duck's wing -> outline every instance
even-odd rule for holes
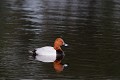
[[[36,51],[37,56],[36,54],[36,59],[43,62],[54,62],[56,59],[56,51],[53,47],[49,46],[45,46],[47,47],[37,48]]]

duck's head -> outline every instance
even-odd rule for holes
[[[53,64],[55,71],[59,73],[64,70],[64,68],[68,66],[67,64],[62,64],[61,61],[56,61],[53,63],[54,65]]]
[[[64,46],[68,46],[68,44],[66,44],[62,38],[57,38],[54,43],[54,48],[57,50],[62,48],[59,47]]]

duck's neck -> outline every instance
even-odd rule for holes
[[[61,60],[57,60],[53,62],[55,63],[53,64],[61,64]]]
[[[63,71],[64,68],[62,64],[61,65],[61,61],[57,61],[57,60],[53,63],[54,67],[54,69],[57,70],[55,71],[59,73],[59,72]]]
[[[57,45],[54,45],[54,49],[57,50],[61,50],[62,51],[61,47]]]

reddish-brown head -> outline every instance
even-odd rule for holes
[[[61,61],[56,61],[58,60],[54,61],[53,65],[56,72],[60,73],[60,72],[64,70],[64,68],[68,66],[67,64],[62,64]]]
[[[59,72],[63,71],[64,67],[61,63],[61,61],[55,61],[53,67],[54,65],[54,69],[56,70],[56,72],[60,73]]]
[[[61,49],[61,47],[62,45],[67,46],[69,45],[65,44],[64,40],[61,38],[57,38],[54,43],[54,47],[56,50]]]

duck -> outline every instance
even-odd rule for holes
[[[36,48],[33,50],[28,52],[31,53],[32,53],[32,55],[34,58],[35,59],[42,62],[53,62],[55,70],[56,69],[57,70],[58,69],[57,66],[62,67],[60,66],[64,67],[65,66],[61,64],[61,60],[63,59],[65,55],[63,49],[62,51],[61,46],[68,46],[68,44],[66,44],[62,38],[57,38],[54,42],[54,46],[45,46],[40,48]]]
[[[64,69],[64,68],[68,67],[68,64],[62,64],[61,60],[57,61],[59,60],[57,60],[53,62],[53,66],[56,72],[59,73],[63,71]]]

